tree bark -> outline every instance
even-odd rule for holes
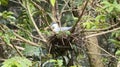
[[[87,39],[87,43],[86,48],[87,46],[89,60],[90,64],[90,67],[104,67],[103,62],[102,64],[101,54],[100,56],[101,52],[101,51],[98,47],[98,42],[97,37],[92,37]],[[92,33],[87,33],[90,35]]]

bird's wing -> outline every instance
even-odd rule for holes
[[[62,31],[66,31],[71,29],[73,27],[61,27],[60,30]]]

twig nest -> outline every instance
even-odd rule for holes
[[[60,34],[55,34],[50,37],[49,40],[50,45],[49,46],[49,50],[51,54],[62,55],[66,53],[66,51],[71,50],[72,50],[71,45],[72,37],[69,35],[63,32],[58,33]]]

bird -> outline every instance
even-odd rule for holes
[[[54,32],[59,33],[61,31],[67,31],[71,29],[73,27],[60,27],[57,23],[53,22],[51,24],[51,28],[52,28]]]

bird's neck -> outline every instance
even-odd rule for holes
[[[59,26],[57,25],[55,25],[55,29],[59,28]]]

